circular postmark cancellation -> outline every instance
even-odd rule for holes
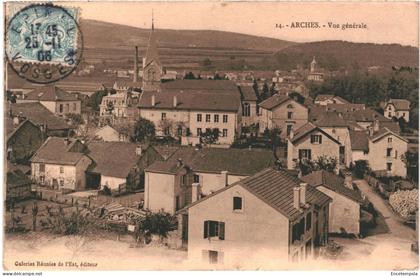
[[[16,11],[12,16],[6,29],[6,36],[5,47],[7,59],[13,70],[21,77],[31,82],[42,84],[52,83],[64,78],[72,73],[76,68],[82,58],[83,50],[83,40],[78,23],[78,9],[72,8],[65,8],[50,4],[32,4]]]

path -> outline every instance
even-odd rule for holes
[[[387,225],[388,225],[391,235],[396,236],[400,238],[405,238],[414,241],[416,234],[414,230],[407,226],[403,225],[403,220],[397,215],[392,211],[390,207],[381,196],[377,194],[371,186],[369,186],[365,180],[357,180],[354,181],[359,189],[368,199],[372,203],[376,210],[380,212],[383,216]]]

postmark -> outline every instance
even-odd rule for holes
[[[82,58],[83,52],[83,38],[78,24],[79,10],[75,8],[66,8],[50,4],[31,4],[11,14],[11,18],[6,29],[6,38],[5,45],[7,60],[13,70],[21,77],[31,82],[43,84],[52,83],[64,78],[69,75],[76,69]]]

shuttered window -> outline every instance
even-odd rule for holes
[[[311,143],[314,144],[314,143],[317,144],[322,144],[322,135],[311,135]]]
[[[224,240],[225,238],[225,224],[224,222],[212,221],[204,221],[203,238],[219,237],[220,240]]]

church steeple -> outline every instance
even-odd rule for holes
[[[143,90],[154,90],[159,89],[160,81],[161,83],[162,71],[163,71],[159,56],[155,32],[154,23],[154,17],[152,12],[152,19],[151,30],[148,43],[146,55],[144,59],[143,66]]]

